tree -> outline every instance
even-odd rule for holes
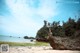
[[[60,21],[58,22],[54,21],[51,25],[50,23],[51,28],[50,26],[52,33],[52,35],[55,36],[66,36],[70,37],[71,36],[75,36],[75,32],[77,34],[79,34],[80,30],[80,17],[77,21],[77,22],[73,19],[71,17],[67,20],[69,21],[63,22],[63,25],[60,25]],[[47,21],[44,21],[44,25],[37,33],[36,39],[37,38],[47,39],[48,36],[49,35],[45,32],[49,30],[48,29],[46,26],[47,26]],[[76,32],[77,29],[79,32]]]
[[[63,23],[63,27],[65,31],[65,35],[67,36],[71,36],[75,34],[74,33],[76,28],[76,23],[74,19],[69,18],[67,22],[65,23]]]
[[[46,32],[47,30],[48,32],[48,28],[46,27],[42,27],[37,33],[37,34],[36,38],[43,38],[43,39],[47,37],[48,36]]]
[[[80,30],[80,17],[77,21],[76,29],[79,30]]]

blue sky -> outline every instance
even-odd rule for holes
[[[22,37],[28,35],[26,36],[31,36],[35,37],[37,32],[43,25],[44,24],[43,21],[46,20],[50,22],[57,21],[67,21],[68,18],[71,17],[75,19],[77,19],[77,17],[74,17],[78,15],[78,12],[80,12],[80,1],[78,0],[0,0],[0,33],[1,35],[12,36],[18,36]]]

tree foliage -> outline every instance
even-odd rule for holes
[[[46,27],[42,27],[37,33],[36,39],[37,38],[46,38],[47,36],[46,30],[47,32],[48,30],[48,28]]]
[[[63,22],[63,24],[62,25],[60,25],[60,22],[56,22],[55,21],[51,25],[52,34],[53,34],[53,36],[68,36],[69,37],[73,36],[73,37],[79,35],[79,32],[80,32],[80,18],[76,22],[75,19],[69,18],[68,21],[65,22]],[[48,35],[47,34],[46,31],[48,31],[48,28],[46,26],[44,26],[37,32],[37,36],[36,36],[37,38],[47,38]],[[78,32],[77,31],[78,31]],[[76,34],[77,33],[77,34]]]
[[[24,39],[34,39],[36,38],[32,37],[24,36]]]

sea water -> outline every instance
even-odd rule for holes
[[[0,36],[0,41],[7,42],[21,42],[25,43],[28,42],[32,42],[30,41],[35,39],[24,39],[23,37],[19,37],[7,36]]]

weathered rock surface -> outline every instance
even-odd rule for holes
[[[52,48],[55,49],[70,50],[80,50],[80,39],[79,38],[75,38],[65,37],[59,37],[53,36],[55,37],[49,37],[49,42]]]

